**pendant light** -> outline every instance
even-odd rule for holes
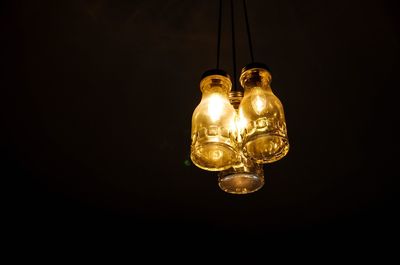
[[[222,9],[222,0],[219,0],[219,7],[217,51],[217,68],[206,71],[202,76],[200,87],[203,95],[200,103],[194,111],[192,119],[192,132],[191,159],[196,166],[209,171],[220,171],[218,178],[219,187],[226,192],[234,194],[246,194],[259,190],[264,184],[264,175],[263,164],[275,162],[283,157],[288,153],[289,145],[283,107],[280,101],[273,93],[271,89],[271,72],[265,64],[254,62],[254,57],[247,11],[246,0],[243,0],[243,5],[251,63],[243,68],[240,77],[240,83],[244,91],[236,86],[236,60],[234,10],[233,0],[230,0],[231,14],[233,82],[225,71],[219,69]]]
[[[223,70],[214,69],[205,72],[200,83],[200,88],[202,92],[202,98],[200,103],[195,110],[192,117],[192,135],[191,158],[195,165],[205,170],[216,171],[227,169],[238,163],[239,159],[236,139],[238,135],[235,124],[237,117],[235,110],[229,101],[228,95],[232,86],[229,76]]]
[[[228,97],[232,87],[232,83],[228,74],[219,68],[221,31],[222,9],[222,0],[220,0],[219,7],[218,30],[217,53],[217,64],[216,69],[209,70],[203,73],[200,85],[202,96],[201,102],[194,111],[192,118],[192,130],[191,159],[194,164],[200,168],[211,171],[218,171],[227,169],[239,163],[240,160],[238,152],[237,140],[238,134],[235,124],[237,117],[237,113],[229,101]]]
[[[244,96],[239,108],[239,112],[241,119],[245,120],[245,128],[242,135],[243,141],[243,151],[246,156],[254,160],[258,163],[270,163],[278,160],[285,156],[289,149],[289,145],[284,114],[283,107],[280,101],[273,93],[270,86],[271,80],[271,75],[267,66],[262,63],[255,63],[250,31],[246,1],[247,0],[243,0],[243,4],[251,63],[245,66],[242,70],[240,78],[240,82],[245,91]]]
[[[226,170],[220,172],[218,176],[218,183],[220,188],[227,193],[236,194],[246,194],[254,192],[260,189],[264,184],[264,174],[263,167],[245,156],[242,149],[243,131],[246,127],[245,121],[239,114],[236,120],[236,128],[239,135],[237,139],[239,148],[240,163]],[[243,97],[243,89],[237,86],[236,77],[236,57],[235,20],[234,4],[233,0],[230,0],[231,22],[231,27],[232,61],[234,81],[233,82],[234,91],[231,92],[229,98],[236,111],[238,111],[240,105]]]
[[[279,99],[273,93],[270,86],[271,78],[270,73],[266,65],[259,63],[252,63],[243,68],[240,81],[245,90],[243,99],[239,107],[239,114],[241,119],[245,120],[245,127],[242,133],[243,145],[243,151],[246,156],[254,160],[258,163],[270,163],[278,160],[285,156],[289,149],[286,126],[283,107]]]

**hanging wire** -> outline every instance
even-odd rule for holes
[[[251,60],[252,64],[254,61],[254,57],[252,43],[250,31],[249,21],[248,18],[248,14],[247,9],[246,0],[243,0],[244,13],[245,17],[246,26],[248,41],[249,48]]]
[[[218,27],[217,44],[217,58],[216,69],[219,69],[220,61],[220,55],[221,37],[221,32],[222,22],[221,24],[222,18],[222,0],[220,0],[219,3],[219,8],[218,23]]]
[[[230,0],[231,12],[231,27],[232,45],[232,50],[233,68],[233,91],[237,91],[236,68],[236,54],[235,37],[235,33],[234,14],[234,7],[233,0]]]

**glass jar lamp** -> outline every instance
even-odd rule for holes
[[[231,81],[227,73],[221,70],[209,70],[203,74],[200,84],[200,88],[202,92],[202,98],[200,103],[194,111],[192,118],[192,130],[191,137],[192,141],[191,148],[191,159],[196,166],[203,169],[211,171],[219,171],[227,169],[238,163],[240,157],[238,152],[237,139],[238,138],[235,122],[237,115],[235,110],[229,101],[228,94],[230,92],[232,85]]]
[[[243,68],[240,78],[240,82],[245,91],[244,96],[239,107],[239,115],[244,124],[244,128],[242,132],[243,146],[243,152],[245,156],[253,160],[257,163],[270,163],[279,160],[287,154],[289,149],[289,145],[283,107],[279,99],[273,93],[270,85],[271,81],[271,75],[268,69],[264,64],[256,63],[252,63]]]

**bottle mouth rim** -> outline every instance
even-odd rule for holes
[[[257,62],[253,62],[248,64],[244,67],[243,67],[241,72],[242,74],[246,71],[251,69],[258,68],[263,69],[269,72],[271,72],[269,67],[266,64]]]
[[[220,87],[227,93],[231,92],[232,86],[232,82],[229,75],[224,71],[219,69],[212,69],[203,73],[202,78],[200,82],[200,89],[203,93],[205,87],[208,82],[211,82],[211,87],[216,87],[216,86]]]
[[[202,74],[201,79],[203,79],[209,76],[215,75],[219,75],[227,78],[230,79],[230,78],[229,74],[225,71],[221,69],[210,69],[206,71]]]
[[[220,188],[224,191],[228,193],[235,194],[247,194],[252,193],[260,189],[264,186],[265,182],[263,173],[262,175],[255,173],[249,173],[243,172],[241,173],[233,173],[225,175],[220,175],[218,179],[218,184]],[[247,183],[248,181],[247,185],[236,185],[235,182],[239,179],[245,180]]]

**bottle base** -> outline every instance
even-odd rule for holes
[[[234,173],[226,175],[220,174],[218,181],[219,187],[224,191],[228,193],[235,194],[245,194],[252,193],[258,190],[263,187],[264,183],[264,176],[259,176],[253,173]]]
[[[202,145],[192,147],[191,158],[194,164],[200,168],[210,171],[219,171],[227,169],[231,167],[237,163],[238,159],[237,151],[230,146],[224,143],[212,142],[207,143],[203,143]]]
[[[244,147],[244,152],[246,156],[250,158],[254,161],[258,163],[271,163],[279,160],[287,154],[289,150],[289,143],[287,137],[279,135],[273,135],[269,134],[267,135],[263,134],[261,135],[255,136],[245,142]]]

